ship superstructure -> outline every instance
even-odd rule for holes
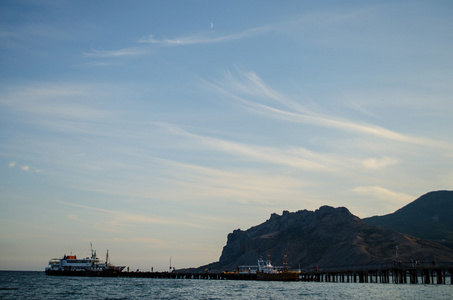
[[[98,258],[95,249],[94,251],[90,242],[91,250],[91,257],[79,258],[75,255],[64,255],[63,258],[54,258],[49,261],[49,265],[44,272],[48,275],[56,275],[79,276],[115,276],[121,272],[124,268],[124,266],[115,266],[110,263],[109,258],[108,250],[107,250],[105,262]]]

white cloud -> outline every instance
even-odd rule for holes
[[[131,237],[129,238],[117,239],[114,241],[119,242],[126,244],[136,243],[140,243],[140,245],[144,247],[156,249],[157,248],[165,249],[169,249],[173,247],[178,247],[177,243],[173,241],[159,239],[147,237]]]
[[[109,50],[96,50],[94,49],[90,51],[92,52],[83,52],[84,57],[101,58],[116,58],[120,57],[137,56],[143,55],[147,53],[144,49],[140,48],[123,48],[125,49]]]
[[[26,172],[41,173],[41,170],[31,167],[27,165],[20,165],[20,166],[15,162],[10,162],[8,166],[11,168],[19,167],[22,170]]]
[[[89,189],[89,191],[128,198],[143,199],[147,202],[150,199],[172,203],[192,203],[193,207],[206,207],[206,205],[220,207],[226,203],[233,203],[267,205],[278,198],[294,199],[300,196],[301,188],[309,184],[308,180],[297,179],[286,173],[269,171],[265,169],[253,170],[246,168],[233,168],[229,171],[222,168],[206,167],[194,164],[147,157],[141,157],[142,165],[133,167],[133,178],[127,177],[113,180],[109,178],[99,182],[96,186]],[[160,170],[155,174],[150,174],[149,169]]]
[[[4,106],[16,112],[37,116],[55,117],[69,119],[98,119],[102,116],[106,115],[105,111],[93,108],[93,104],[86,101],[95,95],[99,95],[100,88],[90,85],[37,83],[22,86],[10,87],[8,92],[5,90],[0,96],[0,105]],[[42,119],[43,122],[50,119]]]
[[[286,21],[273,23],[241,30],[230,34],[218,35],[214,35],[212,30],[209,32],[202,32],[197,34],[184,36],[177,38],[170,38],[156,39],[152,34],[147,37],[142,38],[137,41],[140,43],[160,44],[167,46],[179,46],[197,44],[207,44],[234,41],[264,34],[274,31],[283,31],[288,32],[288,30],[295,29],[299,30],[305,24],[310,24],[310,27],[321,27],[325,30],[325,24],[340,23],[349,20],[357,15],[362,14],[364,10],[356,10],[352,12],[350,11],[341,15],[338,11],[333,12],[304,14],[290,18]],[[212,21],[209,28],[214,29],[214,23]]]
[[[142,38],[137,41],[140,43],[146,43],[157,44],[162,42],[153,38],[155,37],[152,34],[150,35],[146,38]]]
[[[363,161],[363,163],[364,167],[372,169],[377,169],[386,167],[392,165],[396,164],[398,161],[397,159],[385,156],[381,158],[370,158],[366,160]]]
[[[239,32],[220,36],[214,35],[210,32],[205,32],[194,35],[183,36],[178,38],[170,39],[166,38],[161,40],[155,39],[153,35],[149,35],[147,38],[142,38],[137,42],[142,43],[159,44],[165,46],[179,46],[199,44],[209,44],[232,41],[250,37],[253,36],[262,34],[274,29],[272,26],[261,26],[263,27],[258,27],[244,30]],[[211,26],[213,27],[213,23]]]
[[[17,34],[13,32],[9,31],[0,30],[0,38],[16,37],[17,37]]]
[[[211,137],[203,136],[190,133],[174,125],[160,123],[159,125],[166,128],[172,133],[195,140],[208,147],[228,154],[239,155],[258,161],[289,166],[296,168],[309,169],[315,171],[333,171],[331,160],[319,154],[300,147],[294,147],[286,149],[243,144]]]
[[[253,27],[229,34],[219,35],[215,35],[210,32],[204,32],[193,35],[189,35],[171,39],[169,38],[157,39],[156,40],[152,34],[147,37],[139,39],[139,43],[159,44],[169,46],[179,46],[197,44],[206,44],[226,42],[247,38],[264,34],[274,31],[287,31],[293,28],[300,29],[302,25],[307,24],[322,26],[327,23],[338,23],[349,19],[362,12],[361,10],[353,13],[349,12],[345,14],[340,14],[337,12],[331,13],[305,14],[299,15],[289,19],[288,21],[273,23],[272,24]],[[209,28],[214,29],[214,23],[212,21]]]
[[[404,143],[415,144],[421,146],[435,147],[453,150],[453,145],[449,143],[428,138],[406,135],[375,125],[345,119],[337,116],[310,111],[305,107],[275,91],[267,86],[262,79],[252,72],[239,71],[237,77],[231,75],[231,73],[227,72],[224,81],[218,81],[210,85],[217,90],[240,102],[253,111],[273,118],[282,119],[289,122],[310,124],[322,127],[326,127],[344,131],[353,132],[395,141]],[[272,101],[266,104],[262,104],[264,98]]]
[[[233,93],[239,92],[252,97],[263,104],[265,103],[266,99],[273,105],[279,104],[284,108],[293,110],[293,111],[301,113],[308,113],[310,112],[306,107],[276,91],[265,84],[263,80],[254,72],[250,72],[238,69],[237,77],[230,72],[225,72],[224,77],[225,75],[226,82],[218,82],[220,86],[227,88],[222,91],[230,91]]]
[[[96,212],[106,217],[106,220],[114,220],[121,223],[130,223],[153,224],[161,224],[178,226],[203,227],[193,223],[186,222],[179,220],[173,220],[169,218],[151,217],[119,211],[107,209],[103,209],[89,206],[59,201],[58,202],[68,206],[84,209],[90,211]],[[73,217],[70,218],[74,219]]]
[[[370,199],[377,199],[386,203],[388,203],[388,206],[395,209],[399,208],[404,205],[416,199],[416,197],[404,193],[396,192],[387,189],[379,186],[360,186],[352,189],[353,192],[366,197]]]

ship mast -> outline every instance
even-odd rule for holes
[[[284,252],[283,261],[284,271],[288,271],[289,267],[288,266],[287,256],[286,251]]]

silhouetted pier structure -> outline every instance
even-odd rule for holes
[[[453,284],[452,280],[453,272],[453,262],[432,264],[427,263],[417,264],[385,264],[365,265],[334,267],[314,268],[301,270],[300,277],[300,281],[329,282],[343,282],[366,283],[388,283],[401,284],[405,283],[418,284]]]
[[[336,267],[316,267],[299,270],[299,281],[312,282],[362,283],[387,283],[402,284],[406,283],[415,284],[453,284],[453,261],[433,264],[426,263],[416,264],[404,264],[400,265],[388,264],[360,265]],[[191,279],[218,280],[257,280],[256,274],[252,273],[237,273],[233,272],[211,273],[169,272],[141,272],[124,272],[120,273],[119,277],[152,278]]]
[[[249,273],[242,274],[230,272],[214,273],[198,273],[176,272],[121,272],[119,276],[120,277],[148,278],[156,278],[179,279],[193,279],[216,280],[256,280],[257,278],[256,274],[247,274]]]

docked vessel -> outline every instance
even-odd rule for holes
[[[49,261],[49,266],[45,270],[45,274],[49,275],[66,276],[80,276],[103,277],[114,277],[119,276],[119,273],[126,267],[122,266],[115,266],[110,263],[109,259],[108,250],[107,251],[105,263],[97,257],[96,252],[92,247],[90,242],[91,250],[91,257],[79,258],[75,255],[64,255],[63,258],[54,258]]]
[[[288,270],[284,270],[282,271],[275,271],[267,273],[265,272],[260,272],[256,273],[257,279],[257,280],[272,281],[298,281],[299,279],[299,273]]]
[[[284,259],[284,266],[272,266],[270,259],[270,255],[268,252],[268,260],[264,261],[261,257],[258,261],[258,264],[255,266],[242,266],[238,267],[238,274],[256,274],[256,280],[275,281],[299,281],[299,273],[289,270],[286,261],[286,253]]]

